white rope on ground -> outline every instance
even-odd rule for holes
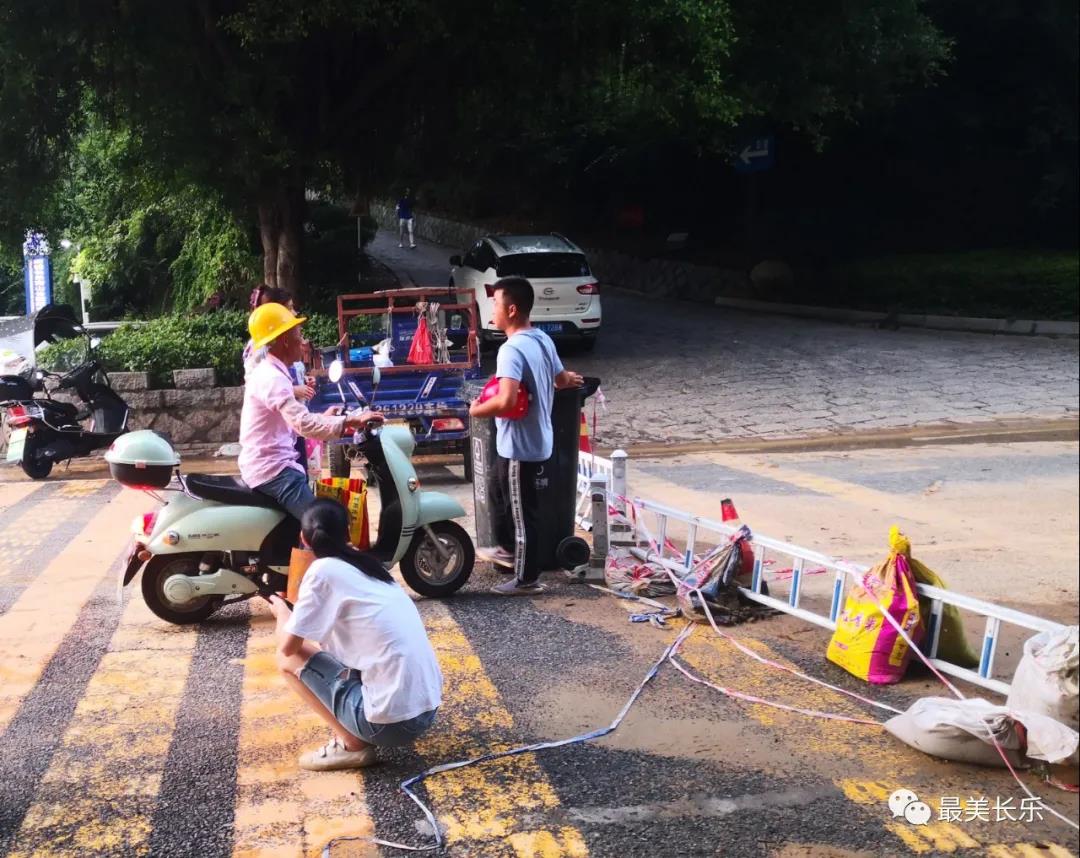
[[[589,741],[606,736],[618,728],[649,682],[654,679],[663,664],[694,630],[694,623],[687,623],[672,643],[667,646],[661,656],[651,667],[614,719],[608,726],[566,739],[536,743],[499,752],[493,752],[469,759],[434,766],[402,782],[399,787],[420,809],[433,831],[434,843],[423,846],[413,846],[366,836],[346,836],[333,838],[325,844],[321,852],[322,858],[330,858],[332,847],[337,843],[362,841],[391,848],[414,852],[434,851],[445,846],[441,831],[433,813],[417,795],[412,788],[431,776],[500,759]]]
[[[847,562],[839,561],[837,567],[857,580],[863,588],[873,599],[885,618],[919,658],[944,685],[960,700],[968,699],[930,661],[881,602],[868,572],[862,570]],[[1029,798],[1040,803],[1041,807],[1074,829],[1080,830],[1080,824],[1048,806],[1027,787],[1010,762],[1004,749],[998,741],[986,716],[982,717],[992,744],[998,752],[1015,781]],[[632,499],[614,498],[630,505],[633,520],[631,524],[636,530],[640,527],[653,550],[660,556],[659,546],[646,525],[638,520],[637,510],[646,511]],[[795,671],[789,671],[808,680],[896,713],[900,711],[806,675]],[[706,617],[715,632],[721,637],[735,642],[733,637],[721,632],[714,619],[700,589],[694,588],[704,608]],[[771,663],[749,650],[747,654],[771,666],[788,669],[777,663]],[[696,572],[702,564],[695,564],[688,574]],[[674,578],[674,574],[668,569],[669,574]],[[727,692],[717,686],[712,686],[722,691]]]
[[[820,686],[855,699],[861,702],[900,715],[902,711],[892,706],[830,683],[773,660],[766,658],[741,642],[736,636],[728,634],[720,630],[711,612],[706,605],[706,616],[713,630],[719,637],[735,646],[739,651],[765,665],[788,673]],[[689,570],[687,577],[691,574],[696,574],[715,554],[723,546],[719,546],[709,552]],[[657,549],[658,544],[645,524],[642,520],[639,526],[654,552],[662,559],[662,555]],[[686,579],[680,580],[670,569],[664,568],[676,587],[685,582]],[[705,601],[699,589],[694,589],[703,605]],[[641,508],[632,501],[627,501],[636,507]]]
[[[723,687],[695,675],[674,657],[695,628],[691,620],[652,666],[609,726],[566,739],[532,744],[433,767],[402,782],[399,787],[420,809],[433,831],[434,842],[424,846],[414,846],[366,836],[348,836],[333,838],[325,844],[321,852],[322,858],[330,858],[332,847],[337,843],[360,841],[411,852],[435,851],[445,846],[441,831],[433,813],[412,789],[428,777],[508,757],[576,744],[606,736],[618,728],[647,685],[657,675],[663,663],[668,662],[688,679],[711,688],[735,699],[818,718],[877,727],[883,727],[882,722],[792,706]],[[762,664],[784,671],[876,707],[900,714],[900,710],[805,674],[762,656],[720,630],[700,589],[694,587],[709,623],[716,634]],[[937,677],[961,700],[966,699],[930,662],[881,603],[872,587],[865,587],[867,576],[850,564],[840,563],[842,570],[858,578],[890,623]],[[1027,795],[1044,809],[1075,829],[1080,829],[1080,825],[1044,804],[1022,781],[987,723],[988,734],[1016,782]],[[639,523],[635,510],[629,522],[636,532],[640,527],[657,556],[662,556],[657,543],[643,522]],[[661,603],[642,597],[608,590],[614,595],[648,603],[666,609]],[[716,548],[697,561],[689,572],[696,572],[715,555]],[[677,586],[680,582],[671,570],[666,570]],[[632,501],[620,497],[623,502],[631,504],[631,511],[638,506]],[[608,589],[595,585],[589,585],[599,590]]]

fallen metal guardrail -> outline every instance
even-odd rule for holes
[[[931,608],[923,652],[935,667],[942,672],[1004,695],[1008,694],[1010,683],[994,677],[994,663],[1003,623],[1038,632],[1060,630],[1062,624],[958,593],[923,584],[917,584],[917,593],[930,601]],[[755,557],[751,588],[739,588],[749,599],[832,631],[843,605],[847,581],[859,579],[869,568],[840,560],[803,547],[755,533],[752,540]],[[614,489],[612,481],[605,502],[597,503],[597,494],[610,484],[602,470],[597,477],[592,481],[594,544],[594,553],[606,555],[609,541],[618,529],[609,522],[612,510],[618,514],[629,505],[634,529],[628,540],[615,537],[615,544],[636,546],[635,554],[662,564],[681,576],[690,572],[703,533],[713,533],[725,540],[737,531],[737,527],[637,497],[627,501],[627,495]],[[947,604],[986,618],[977,671],[938,658],[943,609]],[[803,584],[811,565],[834,575],[827,613],[819,613],[803,603]],[[791,558],[791,584],[786,599],[763,593],[764,572],[770,553]],[[648,543],[643,540],[636,517],[647,513],[655,518],[656,527],[650,531],[659,550],[639,550]],[[673,521],[686,527],[686,535],[681,556],[669,535],[669,525]],[[609,519],[602,528],[596,528],[595,521],[601,514]],[[621,485],[625,486],[625,453],[621,460]]]

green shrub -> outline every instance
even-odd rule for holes
[[[869,259],[847,264],[834,273],[832,302],[867,309],[894,309],[899,311],[989,317],[1041,319],[1076,319],[1080,277],[1080,262],[1076,253],[996,250],[946,254],[910,254]]]
[[[326,314],[314,313],[308,316],[308,320],[304,326],[305,337],[317,348],[334,346],[338,339],[338,326],[336,317]]]
[[[164,316],[139,324],[127,323],[102,340],[96,354],[107,372],[148,372],[155,387],[170,386],[174,369],[215,368],[221,385],[243,384],[242,350],[248,338],[246,313],[242,311],[221,311],[199,316]],[[48,346],[38,353],[38,364],[46,368],[61,371],[72,368],[84,359],[85,341],[72,340]],[[316,314],[309,318],[304,331],[315,346],[332,345],[338,340],[336,318]]]

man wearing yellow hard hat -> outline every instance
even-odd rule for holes
[[[382,415],[369,411],[340,416],[313,414],[296,397],[288,366],[302,358],[303,344],[300,327],[306,320],[279,303],[268,303],[257,307],[249,317],[248,325],[254,349],[267,348],[266,357],[252,368],[246,379],[239,438],[241,449],[238,463],[243,480],[250,487],[274,500],[297,520],[315,499],[303,468],[297,459],[296,440],[298,436],[327,441],[340,438],[348,428],[361,428],[369,422],[383,420]]]

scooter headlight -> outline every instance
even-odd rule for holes
[[[414,476],[408,478],[407,483],[407,487],[410,492],[414,492],[418,489],[420,484],[418,479]]]

